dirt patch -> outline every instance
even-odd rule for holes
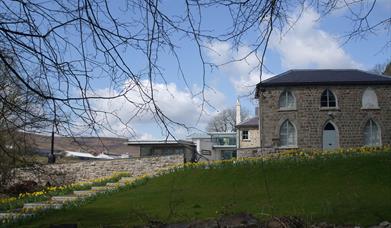
[[[239,213],[241,214],[229,215],[223,216],[217,219],[203,220],[199,220],[187,223],[167,224],[160,223],[155,221],[148,225],[141,227],[148,228],[223,228],[258,228],[256,227],[265,228],[302,228],[306,227],[311,228],[360,228],[360,226],[351,224],[338,225],[329,223],[307,224],[302,220],[297,217],[291,216],[275,217],[269,220],[265,221],[261,221],[252,215],[245,213]],[[369,226],[371,228],[391,228],[391,223],[384,221],[377,225]]]

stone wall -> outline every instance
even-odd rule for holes
[[[175,164],[184,163],[183,155],[171,155],[169,156],[149,157],[125,159],[98,161],[87,161],[75,163],[45,165],[40,167],[36,167],[28,169],[17,169],[15,172],[15,182],[18,182],[26,180],[32,180],[44,186],[48,182],[52,185],[60,185],[91,180],[92,179],[109,176],[116,172],[129,172],[131,176],[137,176],[143,174],[153,174],[158,170],[166,168]]]
[[[243,127],[241,127],[240,130],[241,135],[240,136],[239,142],[240,148],[249,148],[258,147],[260,146],[259,139],[260,139],[259,134],[259,130],[256,128],[251,127],[253,128],[247,127],[249,128]],[[242,132],[243,130],[247,130],[249,133],[249,139],[245,140],[242,139]]]
[[[337,127],[339,142],[339,147],[352,147],[363,146],[364,142],[364,126],[369,119],[373,119],[379,125],[381,130],[382,144],[391,144],[391,87],[388,85],[375,85],[370,86],[376,93],[380,109],[362,109],[362,96],[367,86],[307,86],[267,88],[260,98],[262,122],[261,126],[262,138],[262,147],[270,148],[279,146],[279,129],[284,120],[290,120],[296,128],[297,134],[297,147],[302,148],[322,148],[322,141],[323,127],[327,121],[332,121]],[[296,109],[290,110],[279,110],[278,101],[280,95],[284,90],[288,90],[292,92],[296,100]],[[320,101],[321,93],[326,89],[330,89],[336,96],[337,100],[337,108],[320,108]]]
[[[256,147],[252,148],[242,148],[237,150],[237,158],[241,158],[258,157],[264,155],[278,152],[280,150],[278,150],[274,148],[263,148]]]

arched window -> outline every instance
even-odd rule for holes
[[[296,106],[295,99],[293,95],[290,91],[286,90],[285,91],[281,93],[279,100],[279,108],[282,109],[294,109]]]
[[[367,121],[367,122],[364,129],[364,145],[369,146],[380,146],[381,144],[381,134],[380,129],[377,123],[371,119]]]
[[[328,89],[326,89],[321,95],[321,107],[336,107],[336,98],[334,94]]]
[[[293,124],[288,120],[284,121],[280,128],[279,136],[280,142],[280,146],[287,147],[292,146],[296,146],[296,130]]]
[[[362,108],[365,109],[375,109],[379,108],[378,103],[377,97],[375,92],[373,89],[369,88],[367,88],[364,92],[362,98]]]

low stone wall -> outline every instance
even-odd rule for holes
[[[75,163],[61,164],[54,164],[28,168],[19,169],[15,170],[15,174],[14,183],[24,181],[31,180],[36,182],[41,185],[45,185],[49,183],[52,185],[60,185],[91,180],[92,179],[109,176],[116,172],[128,172],[132,176],[136,176],[148,173],[148,174],[152,174],[161,169],[166,168],[175,164],[183,163],[183,155],[172,155],[168,156],[150,157],[99,161],[87,161]]]
[[[240,148],[242,149],[237,150],[237,157],[240,158],[258,157],[268,154],[279,152],[274,148]]]

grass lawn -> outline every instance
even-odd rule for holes
[[[76,223],[81,227],[98,227],[104,224],[127,226],[145,223],[149,221],[176,222],[217,217],[223,214],[241,212],[249,212],[263,220],[273,216],[290,215],[300,217],[309,222],[317,222],[326,221],[330,223],[370,225],[386,220],[391,221],[391,153],[372,153],[367,154],[333,155],[308,160],[291,158],[264,162],[263,167],[261,162],[241,162],[221,164],[213,168],[206,169],[200,168],[189,168],[151,179],[142,185],[101,197],[80,207],[58,211],[53,211],[39,217],[23,225],[29,227],[46,227],[50,224]]]

